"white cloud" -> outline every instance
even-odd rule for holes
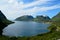
[[[0,8],[7,17],[8,19],[14,19],[16,18],[23,15],[35,15],[36,14],[36,12],[39,12],[40,11],[40,12],[48,11],[49,10],[60,8],[60,6],[58,5],[49,6],[49,7],[40,7],[41,6],[37,7],[37,5],[43,5],[43,4],[47,4],[49,2],[53,0],[38,0],[28,4],[24,4],[24,2],[22,1],[20,3],[17,2],[17,0],[2,0],[0,1],[1,3],[0,3],[1,5],[0,5]],[[29,7],[33,7],[33,8],[30,9],[24,9]],[[3,5],[2,5],[3,4]],[[33,6],[34,6],[34,7]]]
[[[45,7],[38,7],[34,6],[36,7],[29,9],[25,10],[27,9],[23,10],[27,13],[32,13],[43,12],[55,9],[60,8],[60,5],[54,5],[52,6],[51,6],[47,7],[49,6]]]
[[[15,1],[13,0],[9,0],[8,3],[13,3]]]

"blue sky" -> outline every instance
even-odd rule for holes
[[[60,12],[60,0],[0,0],[0,9],[5,15],[8,19],[13,20],[17,18],[18,17],[25,15],[31,15],[35,17],[35,16],[40,15],[46,15],[52,18],[54,16],[59,12]]]

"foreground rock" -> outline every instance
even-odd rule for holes
[[[2,35],[3,29],[8,25],[12,23],[14,23],[8,20],[7,19],[4,14],[0,11],[0,35]]]

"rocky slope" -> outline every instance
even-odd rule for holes
[[[8,25],[12,23],[12,22],[7,19],[4,14],[0,11],[0,35],[2,35],[3,29]]]
[[[34,20],[34,21],[41,22],[49,22],[51,19],[47,16],[39,15],[41,16],[37,16]]]

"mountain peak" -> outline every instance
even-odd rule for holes
[[[3,14],[1,10],[0,11],[0,20],[2,18],[6,19],[5,15]]]
[[[18,20],[23,21],[32,21],[33,20],[33,16],[29,15],[26,15],[19,17],[14,20],[17,20],[20,21]]]

